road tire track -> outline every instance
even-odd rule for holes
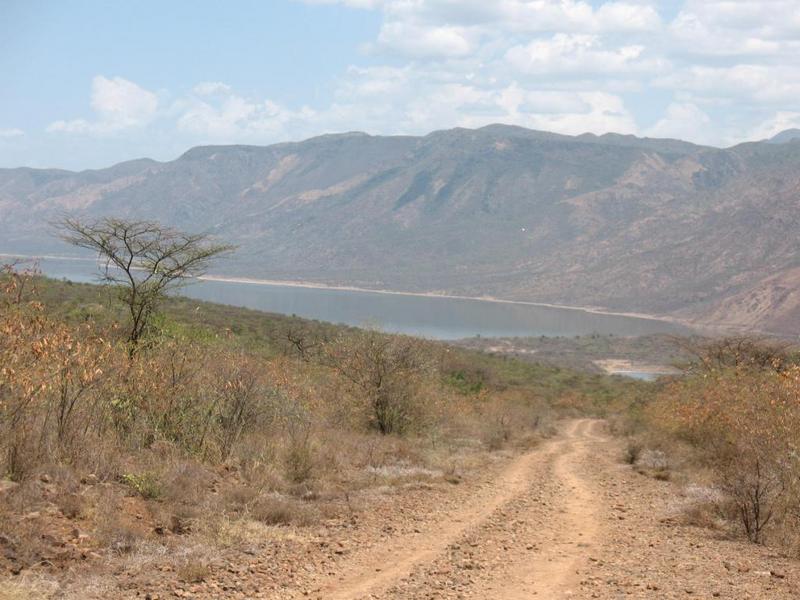
[[[318,587],[314,597],[335,600],[353,600],[363,598],[403,598],[458,597],[519,599],[526,598],[556,598],[573,590],[579,582],[577,572],[588,562],[589,554],[598,537],[599,528],[597,495],[585,470],[592,451],[608,439],[600,433],[602,425],[598,420],[582,419],[568,422],[560,435],[514,460],[494,481],[472,497],[469,503],[419,534],[398,536],[342,565],[336,575]]]

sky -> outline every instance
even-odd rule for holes
[[[675,0],[287,0],[138,0],[131,2],[72,0],[0,0],[0,167],[98,168],[141,156],[171,161],[192,146],[207,144],[268,144],[333,132],[362,131],[372,134],[424,134],[441,129],[505,123],[569,134],[614,132],[654,137],[671,137],[717,146],[761,139],[800,124],[800,0]]]

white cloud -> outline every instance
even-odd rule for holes
[[[118,77],[111,79],[99,75],[93,78],[90,104],[95,113],[95,120],[79,119],[55,121],[48,126],[47,131],[52,132],[75,133],[101,135],[146,125],[155,117],[159,106],[158,97],[153,93],[128,80]]]
[[[606,2],[596,9],[588,2],[579,0],[300,0],[310,4],[340,4],[353,7],[371,9],[382,9],[388,22],[412,22],[435,26],[445,24],[460,26],[472,26],[476,25],[524,31],[615,32],[650,31],[660,27],[661,20],[656,9],[644,2]]]
[[[728,100],[740,103],[747,102],[763,106],[768,105],[794,105],[800,96],[800,69],[794,66],[783,65],[738,64],[728,67],[704,66],[691,66],[664,77],[656,78],[655,84],[664,88],[681,91],[694,96],[711,100]]]
[[[369,9],[375,8],[380,6],[383,4],[383,0],[301,0],[308,4],[328,5],[339,4],[354,8]]]
[[[692,141],[698,143],[706,143],[714,141],[710,131],[711,117],[694,104],[688,103],[671,103],[667,108],[664,116],[645,132],[646,136],[661,138],[672,138]]]
[[[714,56],[759,55],[763,56],[784,54],[788,52],[797,52],[800,48],[800,4],[795,0],[768,0],[757,2],[722,0],[687,0],[670,27],[671,33],[685,52],[696,54],[706,54]]]
[[[542,115],[557,114],[581,114],[591,111],[591,104],[587,103],[580,93],[561,91],[538,90],[532,91],[521,90],[517,84],[513,84],[503,92],[509,103],[520,114],[538,114]]]
[[[626,134],[638,133],[637,126],[634,117],[626,107],[624,101],[618,96],[602,92],[578,92],[575,100],[581,103],[584,108],[580,110],[563,110],[559,112],[536,113],[531,115],[528,119],[519,119],[523,124],[529,127],[573,135],[589,132],[600,134],[610,132]]]
[[[524,73],[541,75],[550,74],[561,76],[574,73],[618,73],[650,71],[660,66],[654,61],[645,59],[643,55],[645,47],[641,45],[633,45],[621,46],[610,50],[603,48],[599,37],[595,35],[580,34],[574,35],[559,33],[548,39],[537,39],[526,45],[514,46],[507,51],[506,59],[512,67]]]
[[[173,90],[170,104],[159,100],[158,95],[124,79],[97,76],[92,83],[91,118],[55,121],[47,130],[68,133],[102,135],[123,131],[154,132],[161,126],[188,144],[207,142],[269,143],[327,132],[359,129],[378,134],[419,133],[456,126],[479,126],[498,121],[566,133],[613,131],[682,138],[705,143],[727,143],[757,134],[762,137],[795,123],[800,95],[800,1],[770,0],[760,3],[725,0],[683,0],[670,20],[656,0],[592,2],[585,0],[299,0],[311,4],[334,4],[375,11],[382,21],[372,41],[364,47],[371,54],[361,65],[358,60],[333,81],[331,97],[315,106],[287,105],[268,97],[247,97],[221,81],[202,81],[188,91]],[[666,107],[653,115],[653,106]],[[643,129],[644,120],[655,124]]]
[[[406,63],[401,66],[352,67],[340,81],[333,106],[319,111],[314,117],[329,128],[342,124],[342,129],[363,129],[377,133],[420,133],[452,126],[478,126],[497,121],[570,133],[621,131],[627,133],[637,132],[635,120],[619,93],[640,88],[641,77],[670,68],[668,59],[649,53],[644,40],[633,41],[632,36],[647,36],[663,27],[658,11],[647,2],[607,2],[596,8],[584,0],[388,0],[360,3],[362,8],[380,10],[384,19],[371,51]]]
[[[467,77],[453,77],[443,70],[378,66],[363,68],[352,67],[340,81],[333,102],[322,109],[303,108],[295,110],[272,101],[246,98],[231,91],[217,93],[212,96],[190,95],[176,104],[177,126],[180,132],[203,142],[246,142],[262,143],[314,135],[318,133],[357,130],[378,134],[410,133],[421,134],[451,126],[476,127],[498,122],[514,123],[535,128],[571,133],[619,131],[625,133],[636,132],[635,121],[619,96],[602,92],[564,91],[531,88],[513,81],[503,85],[472,81]]]
[[[0,138],[11,138],[20,137],[25,135],[24,131],[18,128],[10,128],[6,129],[0,129]]]
[[[460,28],[448,26],[430,27],[422,27],[415,24],[400,22],[394,22],[386,25],[382,28],[378,37],[378,46],[382,48],[388,48],[408,56],[417,57],[456,57],[468,55],[473,47],[469,40],[466,31]]]
[[[780,111],[772,117],[754,127],[749,133],[748,139],[757,140],[770,138],[779,133],[788,129],[800,128],[800,111]]]
[[[206,96],[216,94],[229,94],[233,89],[227,84],[220,82],[202,82],[196,85],[195,85],[192,91],[196,94],[202,96]]]
[[[621,2],[609,2],[602,5],[595,13],[596,27],[599,31],[610,32],[651,32],[657,30],[661,27],[661,19],[655,8],[646,4],[640,4]]]
[[[451,80],[437,70],[425,71],[408,68],[375,67],[364,69],[351,69],[337,96],[335,107],[328,112],[320,113],[316,116],[334,129],[363,129],[376,133],[421,133],[452,126],[477,127],[492,123],[503,122],[567,133],[619,131],[627,133],[635,132],[635,121],[618,96],[602,92],[562,91],[533,88],[514,81],[504,84],[482,82],[463,77],[459,80]],[[356,124],[346,128],[345,123]]]
[[[681,14],[693,14],[706,21],[715,23],[717,27],[726,29],[758,32],[759,36],[777,39],[795,37],[800,31],[800,7],[795,0],[761,0],[757,2],[734,0],[687,0],[681,10]]]
[[[177,119],[177,128],[204,141],[223,142],[229,143],[245,140],[272,140],[285,138],[293,121],[306,122],[313,120],[314,112],[306,108],[295,112],[269,100],[258,101],[245,98],[234,93],[231,87],[223,83],[216,82],[200,84],[193,88],[194,95],[178,102],[175,108],[179,115]]]

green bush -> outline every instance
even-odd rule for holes
[[[146,472],[141,474],[128,473],[121,476],[121,481],[142,497],[146,499],[157,499],[161,497],[163,492],[162,486],[158,476],[150,472]]]

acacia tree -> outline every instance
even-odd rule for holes
[[[133,354],[159,304],[169,292],[186,284],[188,280],[203,275],[212,260],[233,250],[233,246],[216,243],[206,234],[188,234],[153,222],[107,218],[84,222],[74,218],[65,218],[57,224],[62,231],[61,239],[73,245],[96,252],[103,264],[101,271],[102,280],[117,287],[120,299],[126,306],[130,319],[127,336],[131,354]]]
[[[684,369],[693,373],[706,374],[732,369],[783,372],[798,360],[793,353],[790,343],[747,336],[731,336],[712,339],[675,337],[672,342],[691,358]]]

